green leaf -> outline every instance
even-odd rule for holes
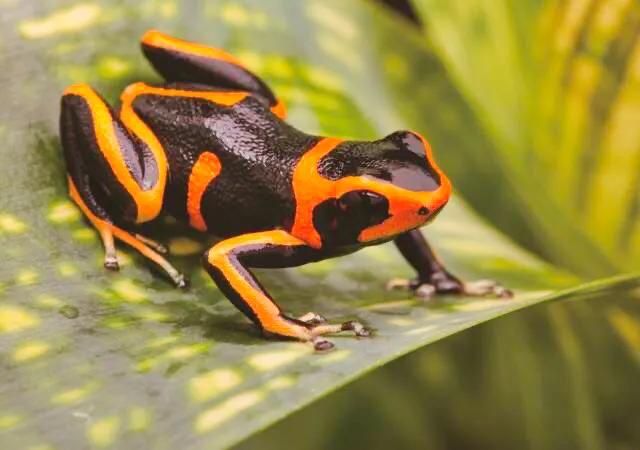
[[[473,191],[473,187],[460,185],[462,192],[473,199],[474,206],[493,222],[502,226],[512,235],[557,263],[585,276],[599,276],[637,267],[640,257],[639,198],[640,132],[636,125],[640,117],[640,3],[632,1],[613,2],[598,0],[589,2],[521,1],[506,0],[484,1],[413,0],[425,27],[425,33],[491,140],[487,158],[496,161],[495,169],[502,175],[478,173],[475,181],[509,191],[511,195],[499,204]],[[451,172],[454,180],[467,176],[467,172],[454,167]],[[528,229],[528,236],[523,240],[523,228]],[[473,148],[460,149],[465,154]]]
[[[187,7],[176,1],[110,2],[98,4],[57,1],[29,5],[7,4],[0,33],[4,65],[0,80],[5,88],[0,113],[0,134],[4,148],[0,154],[0,246],[3,256],[0,278],[0,440],[7,449],[41,445],[60,448],[224,447],[241,439],[370,370],[419,347],[492,318],[556,296],[551,291],[575,283],[576,279],[539,261],[491,229],[459,199],[455,199],[427,232],[451,270],[467,279],[495,277],[518,292],[515,300],[444,299],[427,304],[382,289],[387,278],[412,274],[391,246],[374,247],[350,256],[289,270],[259,272],[259,277],[288,312],[299,314],[314,310],[336,320],[358,318],[377,331],[372,339],[335,338],[338,350],[324,355],[315,355],[307,344],[263,340],[212,284],[198,263],[209,240],[168,220],[146,229],[169,244],[175,264],[192,276],[192,289],[184,294],[149,269],[137,254],[121,247],[122,271],[108,274],[101,268],[102,250],[96,235],[68,199],[57,131],[58,100],[64,86],[73,82],[90,82],[112,102],[130,81],[157,79],[139,53],[137,39],[149,27],[229,49],[269,81],[288,104],[292,123],[306,131],[355,138],[373,138],[422,119],[437,156],[447,168],[467,169],[468,183],[477,185],[476,168],[487,176],[493,169],[482,154],[473,156],[469,149],[491,150],[491,142],[442,66],[417,35],[369,4],[336,1],[290,2],[276,0],[193,3]]]
[[[572,293],[569,301],[542,304],[477,327],[413,353],[381,368],[242,443],[236,450],[251,449],[271,450],[287,447],[289,443],[302,443],[306,450],[365,448],[454,448],[458,449],[527,448],[535,449],[556,448],[602,449],[622,444],[634,449],[640,437],[636,416],[625,411],[634,411],[640,388],[636,382],[640,374],[640,303],[637,296],[640,279],[636,278],[613,284],[609,283]]]

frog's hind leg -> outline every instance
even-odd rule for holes
[[[134,248],[146,257],[155,263],[165,271],[176,285],[181,288],[186,287],[186,278],[179,272],[163,257],[147,245],[152,242],[157,245],[161,245],[144,238],[147,242],[143,241],[139,235],[130,233],[116,226],[109,221],[98,217],[92,213],[78,191],[71,177],[68,178],[70,196],[79,207],[87,218],[99,232],[105,249],[105,255],[104,264],[105,268],[112,270],[118,270],[119,268],[114,241],[114,237],[124,242]]]
[[[141,127],[134,119],[120,120],[102,98],[87,85],[75,85],[68,88],[63,95],[60,122],[60,133],[67,167],[70,195],[100,234],[105,250],[105,267],[114,270],[118,269],[114,238],[120,240],[133,247],[164,270],[179,287],[186,286],[184,277],[167,261],[150,247],[158,246],[115,225],[113,218],[129,223],[142,223],[153,219],[160,213],[166,178],[166,163],[163,151],[155,138],[150,138],[149,130]]]
[[[196,83],[219,88],[244,91],[249,92],[266,106],[270,108],[273,113],[282,119],[286,117],[286,109],[282,101],[278,100],[266,83],[256,75],[247,69],[238,59],[222,50],[204,45],[175,38],[151,29],[143,35],[141,42],[142,48],[146,57],[160,74],[169,82],[177,82]]]

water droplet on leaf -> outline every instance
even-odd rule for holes
[[[79,312],[78,308],[75,307],[70,305],[63,305],[58,311],[60,314],[69,319],[74,319],[78,317],[79,316]]]

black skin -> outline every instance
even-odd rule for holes
[[[429,284],[433,285],[438,293],[458,293],[462,288],[462,283],[459,279],[448,272],[437,258],[421,232],[418,230],[412,230],[398,236],[394,241],[399,251],[407,261],[416,271],[418,277],[411,283],[415,286],[422,284]]]
[[[507,297],[508,292],[495,284],[478,289],[450,274],[436,257],[420,231],[412,229],[364,242],[359,237],[364,230],[383,223],[390,217],[390,199],[379,193],[357,188],[325,199],[312,209],[313,227],[322,241],[320,245],[313,245],[293,229],[299,203],[294,192],[294,172],[301,159],[323,139],[295,129],[272,113],[278,101],[265,83],[246,69],[228,61],[190,53],[188,43],[183,50],[143,41],[144,54],[165,79],[161,93],[140,93],[131,103],[133,110],[159,141],[167,161],[166,168],[158,163],[149,144],[124,123],[111,108],[109,120],[117,137],[117,156],[107,156],[97,137],[106,124],[96,124],[92,112],[106,103],[101,99],[90,101],[92,90],[69,89],[62,98],[60,130],[69,177],[80,198],[74,198],[101,232],[106,247],[105,267],[117,269],[117,259],[103,231],[120,228],[129,229],[142,221],[136,216],[144,204],[141,196],[115,176],[115,160],[122,159],[139,190],[146,191],[154,188],[162,171],[166,170],[166,185],[158,200],[159,212],[189,221],[189,180],[197,160],[203,152],[213,153],[219,160],[221,171],[204,189],[199,206],[207,231],[223,240],[205,253],[202,263],[221,290],[235,306],[267,334],[312,341],[318,350],[327,350],[333,345],[321,336],[326,333],[348,330],[365,337],[370,333],[356,321],[330,326],[320,315],[312,314],[296,319],[283,313],[248,269],[292,267],[353,252],[363,247],[393,240],[404,257],[417,272],[417,280],[402,285],[417,292],[426,285],[430,294],[494,294]],[[409,196],[413,192],[433,192],[441,188],[442,180],[426,155],[424,146],[414,132],[400,131],[374,142],[344,141],[322,158],[316,168],[318,175],[331,181],[364,176],[402,188]],[[165,95],[166,90],[200,93],[209,92],[241,91],[250,94],[231,106],[188,95]],[[165,263],[163,267],[180,286],[184,278],[159,256],[161,245],[132,234]],[[435,216],[443,204],[436,211],[422,206],[416,213],[426,220]]]
[[[169,163],[169,184],[166,190],[164,206],[165,211],[183,220],[187,220],[187,195],[189,175],[200,154],[206,151],[215,153],[221,161],[222,169],[220,174],[207,188],[202,198],[201,211],[210,233],[225,238],[256,231],[271,230],[292,223],[295,206],[291,184],[293,168],[305,151],[316,143],[318,138],[300,132],[279,119],[257,100],[251,96],[230,108],[214,104],[204,99],[165,97],[155,95],[141,95],[133,103],[134,110],[150,126],[164,147]],[[190,85],[180,84],[182,88],[195,89]]]

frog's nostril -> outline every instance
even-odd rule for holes
[[[418,215],[422,215],[424,216],[428,215],[429,211],[429,209],[428,208],[423,206],[418,211]]]

